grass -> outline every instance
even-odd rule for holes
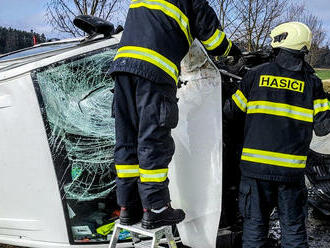
[[[323,80],[325,80],[330,79],[330,69],[316,69],[316,73],[318,77],[319,77]]]
[[[330,93],[330,80],[325,80],[327,81],[323,81],[324,85],[324,87],[325,91],[326,91]]]
[[[329,92],[330,92],[330,69],[316,69],[316,73],[318,77],[320,77],[323,81],[324,85],[324,89]]]

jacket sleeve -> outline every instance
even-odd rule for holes
[[[216,56],[223,56],[225,57],[229,55],[233,45],[231,41],[227,39],[225,33],[223,32],[216,14],[214,10],[209,5],[206,0],[193,0],[193,13],[191,22],[191,26],[192,32],[195,38],[199,39],[206,49],[209,54]]]
[[[239,85],[238,89],[237,90],[231,97],[231,98],[226,100],[225,105],[223,111],[224,114],[227,119],[236,120],[241,119],[246,116],[248,102],[251,86],[253,82],[254,75],[253,71],[248,71],[250,72],[246,73]]]
[[[319,136],[324,136],[330,133],[330,103],[328,97],[330,96],[324,91],[322,81],[318,78],[316,78],[314,86],[313,98],[314,114],[314,130],[316,135]]]

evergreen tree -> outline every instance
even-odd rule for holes
[[[22,31],[10,28],[0,27],[0,54],[2,54],[29,47],[33,46],[33,35],[35,35],[37,39],[37,43],[41,43],[46,42],[46,38],[44,34],[39,34],[30,32]]]

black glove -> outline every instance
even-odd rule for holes
[[[239,49],[233,42],[232,47],[228,55],[229,56],[235,57],[234,58],[234,64],[236,64],[242,56],[242,53],[240,49]]]
[[[245,66],[245,59],[242,57],[240,57],[236,63],[231,63],[226,65],[227,69],[227,71],[233,74],[240,76],[245,73],[243,73]]]

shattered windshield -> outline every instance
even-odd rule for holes
[[[102,226],[111,224],[116,216],[117,207],[115,201],[110,199],[115,199],[115,171],[113,167],[113,159],[115,139],[114,130],[114,120],[111,116],[111,107],[113,95],[111,91],[114,85],[114,81],[107,73],[117,50],[109,48],[105,50],[48,67],[35,73],[34,77],[44,119],[59,185],[63,199],[66,203],[73,235],[75,241],[85,240],[87,236],[92,241],[107,240],[110,229],[106,232],[97,230]]]

